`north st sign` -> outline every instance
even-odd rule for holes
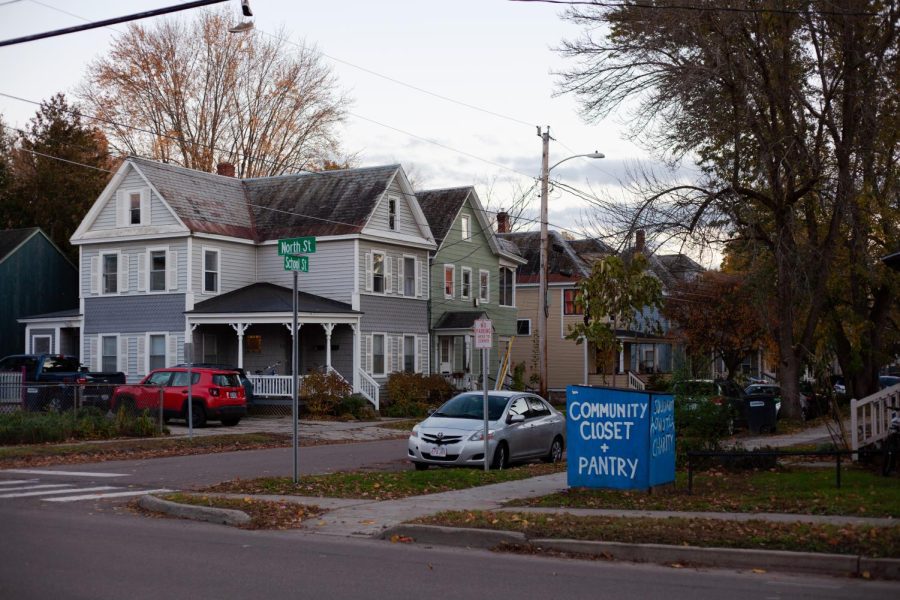
[[[316,252],[316,238],[312,236],[284,239],[278,240],[278,256],[285,256],[307,254],[311,254]],[[304,271],[307,269],[299,269]],[[287,266],[284,267],[287,271]]]

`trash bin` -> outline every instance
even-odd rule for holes
[[[776,400],[774,396],[768,395],[749,395],[744,398],[744,410],[748,428],[751,433],[772,432],[776,431],[776,422],[777,417],[776,408]]]

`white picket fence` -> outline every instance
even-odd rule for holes
[[[21,405],[22,401],[22,372],[0,372],[0,404],[6,405],[5,409],[12,405]]]
[[[878,442],[886,438],[889,432],[892,411],[900,411],[900,383],[882,390],[860,400],[852,399],[850,407],[851,429],[851,448],[855,451],[861,448]]]

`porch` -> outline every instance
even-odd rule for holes
[[[604,357],[592,347],[589,354],[593,357],[592,368],[588,374],[588,384],[593,385],[644,390],[650,378],[663,379],[670,379],[673,371],[673,350],[674,340],[630,332],[616,332],[621,346],[617,354]]]
[[[457,390],[469,390],[480,389],[482,384],[482,363],[480,353],[474,346],[474,321],[487,315],[482,311],[466,311],[462,312],[446,312],[433,327],[433,356],[436,357],[434,369]],[[489,375],[497,363],[496,346],[491,349]]]
[[[298,293],[298,328],[295,333],[292,324],[292,291],[274,284],[258,283],[202,302],[186,313],[195,363],[225,364],[243,368],[254,385],[254,397],[282,399],[291,398],[293,394],[292,351],[292,335],[298,335],[298,378],[314,372],[335,372],[352,386],[353,390],[364,395],[378,408],[378,386],[369,384],[370,377],[361,370],[359,328],[361,312],[352,310],[350,305],[302,292]]]

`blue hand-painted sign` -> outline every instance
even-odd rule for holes
[[[675,453],[674,399],[671,395],[650,393],[637,390],[626,390],[580,386],[568,386],[567,394],[568,485],[572,487],[599,487],[621,489],[642,489],[674,481]]]

